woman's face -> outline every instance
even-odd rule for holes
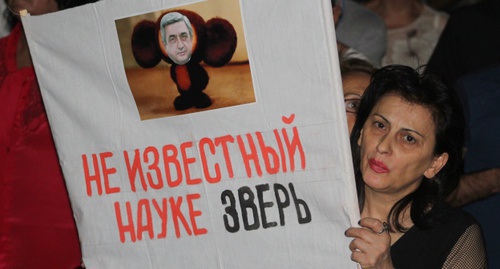
[[[435,144],[435,125],[430,111],[422,106],[408,103],[398,96],[389,94],[385,96],[375,105],[363,127],[359,140],[361,159],[361,170],[367,191],[387,193],[394,195],[395,199],[399,199],[415,190],[419,185],[424,174],[427,178],[431,178],[445,165],[449,154],[445,153],[439,156],[434,156],[433,151]]]
[[[349,135],[352,131],[352,129],[356,120],[357,113],[361,97],[368,86],[370,82],[371,77],[369,74],[362,72],[354,72],[344,75],[342,78],[342,84],[346,109],[346,113],[349,132]]]
[[[14,14],[19,14],[20,11],[26,9],[30,15],[40,15],[52,12],[59,11],[58,6],[56,0],[7,0],[8,5],[11,10]]]

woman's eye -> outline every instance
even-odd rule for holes
[[[355,113],[357,113],[359,108],[360,99],[345,99],[345,102],[346,112]]]
[[[376,121],[375,123],[374,121],[374,126],[379,129],[385,129],[385,125],[383,123]]]
[[[404,141],[405,141],[412,144],[416,142],[416,140],[413,136],[409,135],[404,135],[403,137]]]

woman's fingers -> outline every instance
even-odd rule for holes
[[[388,231],[388,227],[387,223],[386,223],[374,218],[365,218],[359,221],[360,226],[370,229],[375,233],[377,234],[381,234],[387,231]]]
[[[371,266],[375,266],[382,263],[392,263],[390,259],[390,244],[391,240],[388,232],[386,232],[388,229],[387,225],[379,220],[372,218],[364,218],[359,223],[361,227],[351,227],[345,231],[345,236],[355,238],[349,243],[349,248],[351,251],[351,259],[360,264]]]

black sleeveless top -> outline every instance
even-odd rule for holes
[[[441,216],[442,222],[426,229],[419,228],[415,225],[408,230],[402,237],[391,246],[391,255],[394,267],[400,269],[405,269],[414,268],[423,269],[442,268],[449,254],[459,239],[471,225],[477,224],[474,218],[466,212],[443,203],[441,203],[433,207],[433,211]]]

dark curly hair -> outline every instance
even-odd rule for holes
[[[431,113],[434,121],[436,142],[433,153],[436,157],[446,152],[449,156],[447,163],[434,177],[427,180],[424,179],[418,189],[404,197],[395,204],[389,213],[388,220],[391,226],[401,232],[406,232],[407,228],[403,227],[399,221],[401,215],[411,203],[411,219],[417,227],[426,228],[440,222],[439,210],[432,210],[437,201],[441,200],[456,187],[463,168],[462,159],[462,150],[464,135],[465,122],[461,104],[456,92],[439,79],[431,74],[422,74],[417,70],[410,67],[399,65],[390,65],[377,70],[373,76],[370,84],[362,97],[357,117],[351,136],[351,147],[360,208],[362,211],[364,204],[364,190],[365,186],[360,169],[360,148],[357,143],[362,129],[374,106],[385,96],[389,94],[394,94],[412,104],[420,105],[427,108]]]

